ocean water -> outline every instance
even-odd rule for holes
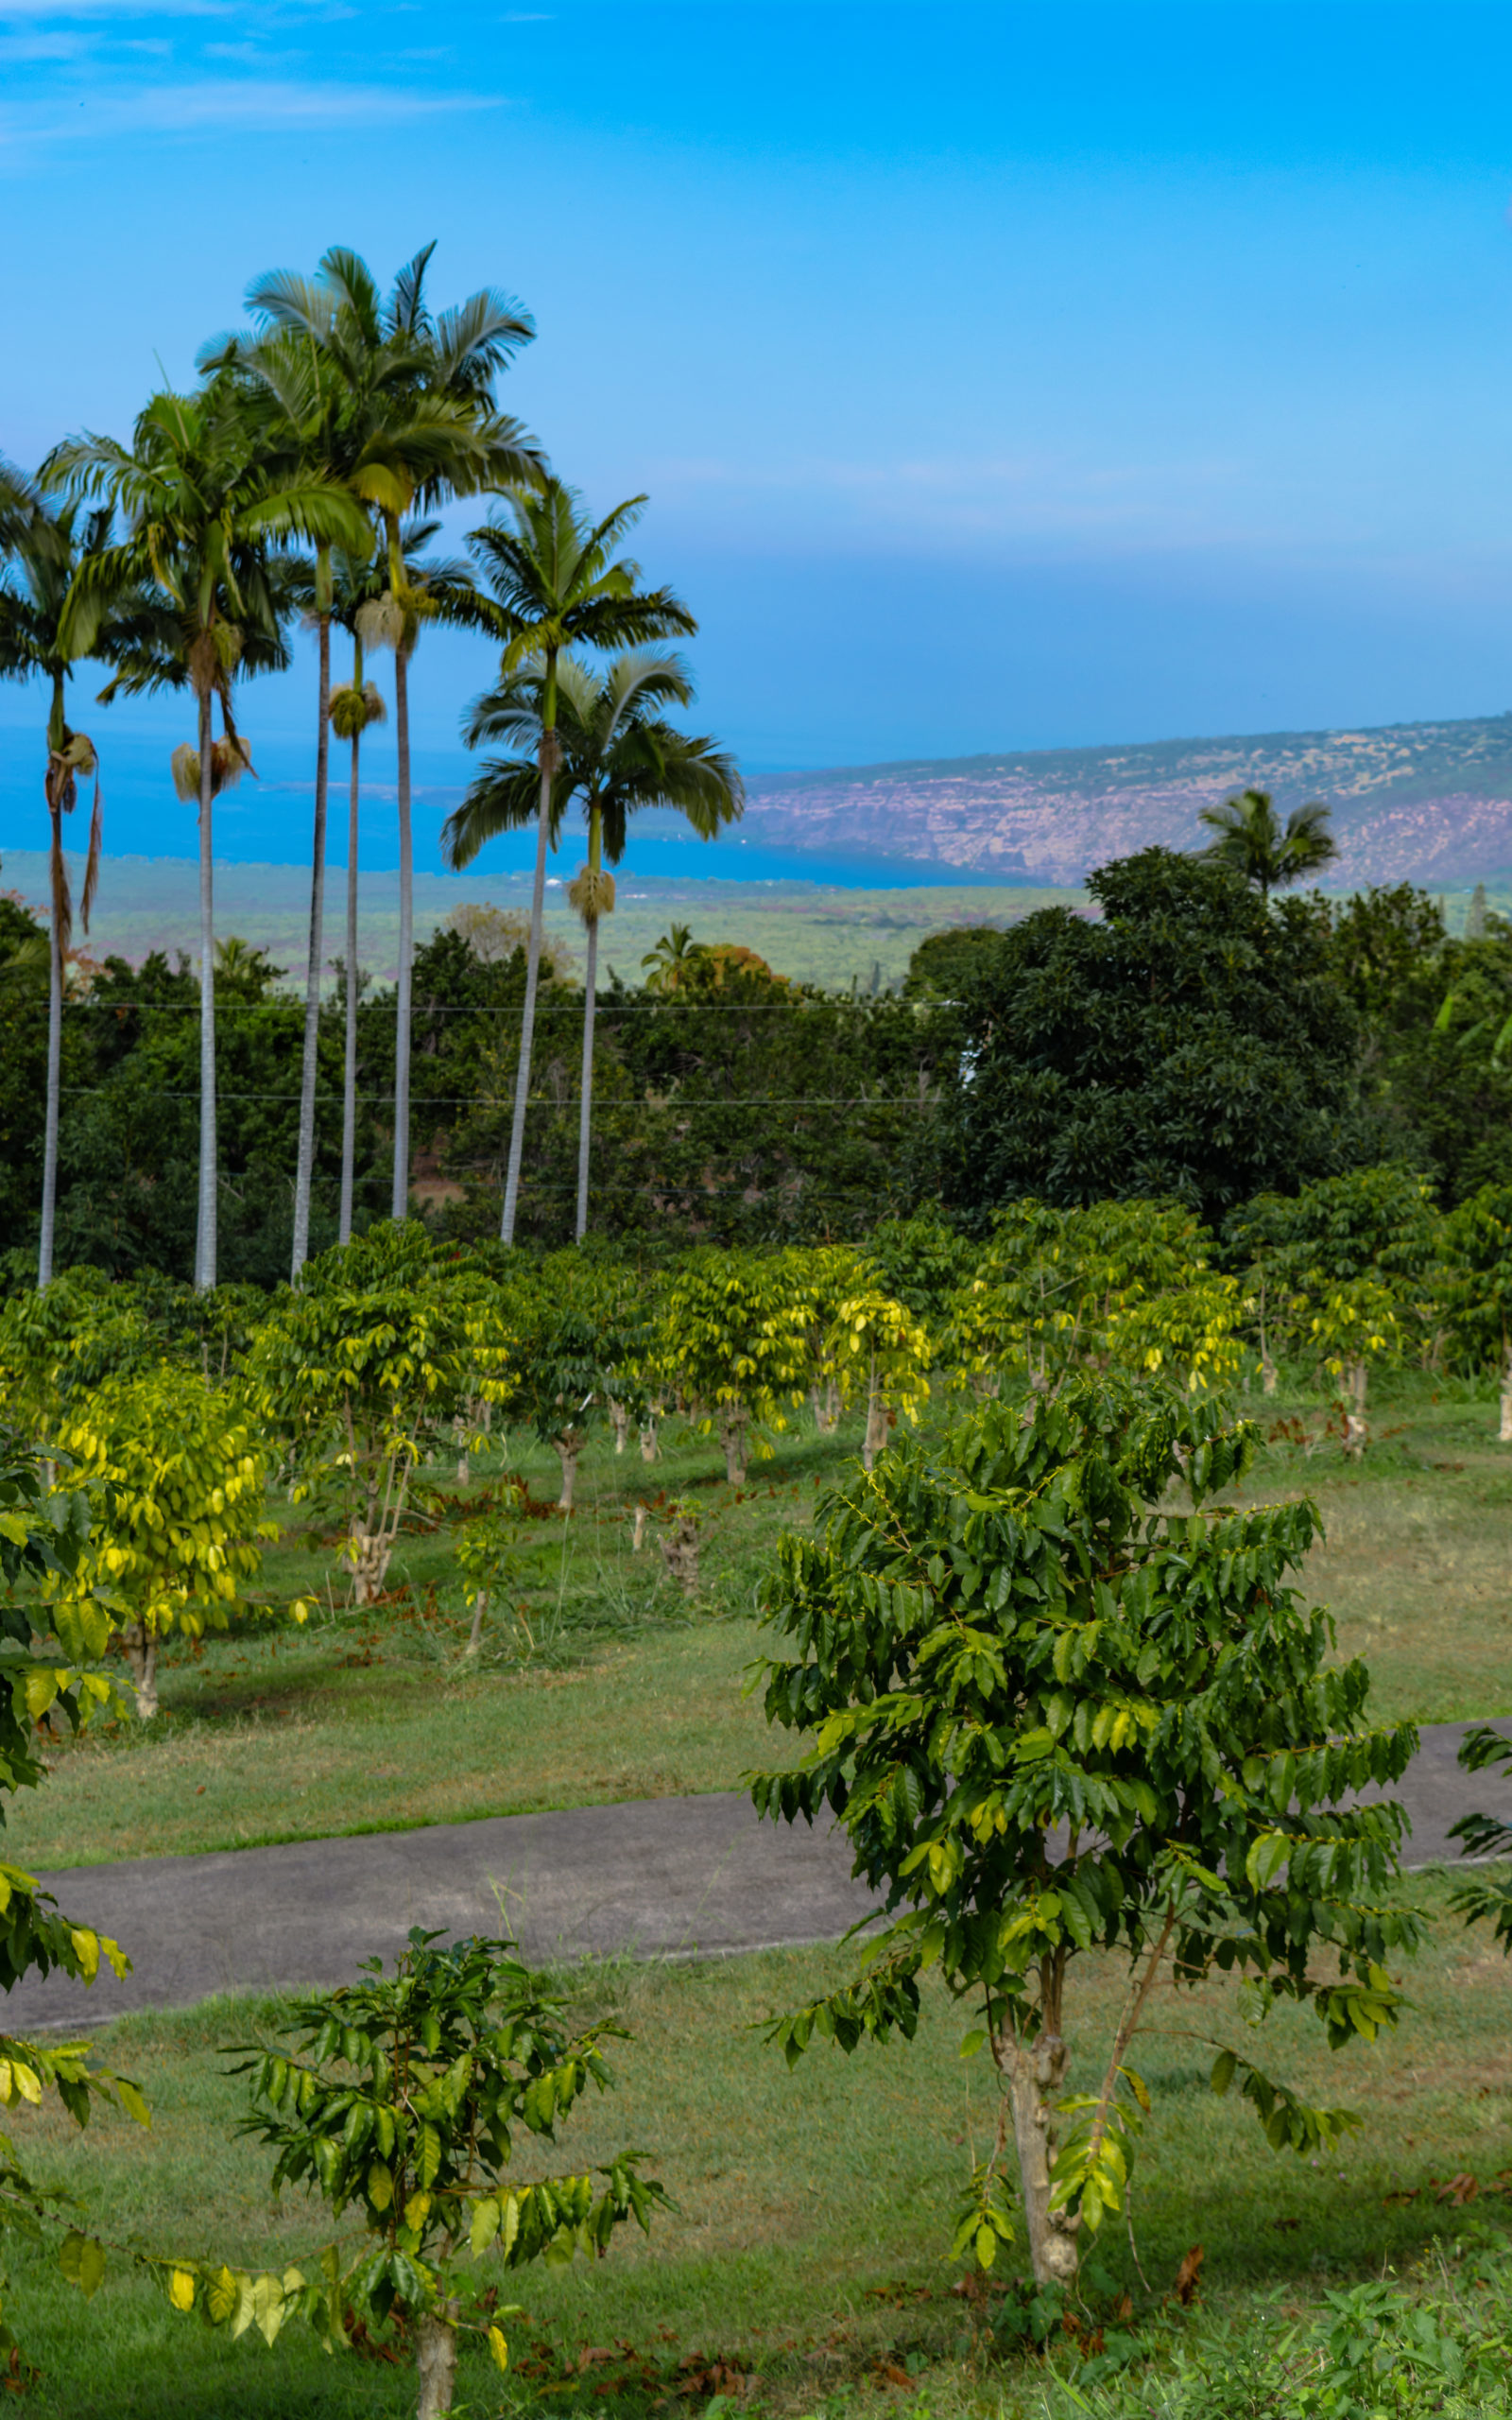
[[[779,883],[797,881],[866,889],[964,885],[1004,888],[1001,874],[977,875],[935,860],[771,846],[736,825],[711,843],[699,842],[675,816],[650,814],[637,821],[619,879],[632,888],[636,876]],[[198,854],[197,809],[177,800],[167,761],[189,721],[118,725],[96,709],[88,725],[100,750],[105,848],[112,856],[190,858]],[[300,864],[309,857],[314,753],[306,736],[257,733],[247,717],[258,779],[248,777],[215,803],[215,853],[226,864]],[[49,843],[38,724],[20,718],[9,699],[0,727],[0,867],[7,851],[41,851]],[[413,818],[416,871],[445,873],[438,842],[441,824],[462,795],[472,766],[461,748],[419,745],[413,751]],[[365,744],[359,859],[367,872],[391,872],[399,863],[392,730]],[[526,830],[491,841],[475,861],[480,878],[527,873],[534,862],[535,834]],[[343,868],[347,857],[348,759],[344,747],[333,745],[327,860]],[[581,825],[575,818],[565,828],[552,872],[569,879],[585,854]],[[70,851],[85,847],[91,799],[87,785],[65,833]]]

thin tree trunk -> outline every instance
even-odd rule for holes
[[[595,914],[587,927],[587,959],[579,1127],[576,1241],[581,1245],[587,1231],[590,1161],[598,920]]]
[[[561,1471],[561,1487],[558,1508],[566,1514],[574,1511],[576,1479],[579,1456],[586,1442],[586,1432],[580,1429],[571,1429],[558,1434],[555,1442]]]
[[[514,1240],[525,1122],[543,921],[545,873],[550,837],[551,788],[558,759],[554,725],[555,689],[555,659],[548,662],[547,695],[540,751],[541,774],[538,817],[538,836],[527,958],[526,990],[522,1019],[520,1049],[500,1237],[507,1245]]]
[[[1077,2220],[1050,2209],[1054,2105],[1060,2093],[1069,2061],[1069,2047],[1059,2036],[1050,2032],[1026,2045],[1008,2038],[997,2051],[1000,2068],[1007,2086],[1020,2170],[1031,2265],[1037,2284],[1074,2284],[1078,2268]]]
[[[876,1458],[886,1446],[890,1429],[889,1410],[878,1376],[873,1373],[868,1384],[863,1450],[864,1468],[868,1472],[873,1468]]]
[[[345,958],[345,1045],[339,1239],[343,1246],[352,1239],[354,1179],[358,986],[357,964],[360,735],[354,735],[352,740],[350,788]],[[362,654],[359,641],[355,648],[354,688],[362,695]]]
[[[403,637],[395,651],[395,699],[400,876],[400,925],[394,1073],[394,1146],[391,1217],[400,1221],[407,1216],[409,1203],[409,1125],[411,990],[412,970],[413,868],[410,786],[410,758],[407,693],[407,647]]]
[[[318,743],[313,825],[310,925],[292,1247],[292,1278],[297,1281],[308,1255],[315,1141],[321,976],[323,961],[323,900],[325,874],[330,698],[330,615],[322,612],[318,623]]]
[[[727,1464],[727,1480],[730,1485],[741,1486],[746,1477],[746,1443],[748,1413],[744,1404],[721,1406],[718,1416],[718,1428]]]
[[[156,1670],[157,1642],[156,1634],[146,1630],[142,1623],[134,1622],[122,1634],[139,1718],[144,1720],[153,1720],[159,1708]]]
[[[61,895],[62,857],[60,806],[49,798],[52,831],[52,908],[49,959],[49,1007],[44,1136],[44,1156],[38,1273],[38,1290],[45,1289],[53,1274],[60,1077],[63,937],[60,907]]]
[[[1501,1414],[1499,1442],[1512,1443],[1512,1343],[1504,1349],[1502,1379]]]
[[[452,2411],[457,2358],[456,2330],[451,2315],[456,2307],[450,2304],[421,2315],[416,2326],[416,2345],[420,2390],[417,2420],[442,2420]]]
[[[195,1273],[196,1290],[204,1291],[215,1287],[217,1264],[217,1123],[216,1119],[213,863],[213,688],[207,681],[198,700],[199,788],[199,890],[201,977],[200,1022],[200,1098],[198,1214]]]

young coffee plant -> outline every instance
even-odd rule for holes
[[[1351,1794],[1400,1779],[1418,1741],[1414,1728],[1373,1723],[1364,1666],[1329,1667],[1332,1625],[1288,1585],[1318,1530],[1314,1507],[1214,1504],[1249,1464],[1253,1436],[1212,1399],[1082,1376],[1028,1410],[991,1404],[940,1444],[903,1443],[821,1503],[815,1535],[784,1536],[766,1593],[765,1618],[782,1641],[766,1663],[768,1719],[807,1737],[800,1765],[750,1777],[759,1812],[790,1821],[832,1810],[850,1838],[855,1867],[892,1913],[853,1980],[776,2022],[770,2033],[794,2062],[817,2034],[843,2047],[917,2027],[920,1977],[934,1965],[977,2015],[964,2048],[988,2053],[1000,2096],[996,2142],[964,2196],[955,2240],[988,2266],[1012,2227],[1003,2161],[1014,2138],[1034,2273],[1040,2284],[1075,2278],[1081,2238],[1118,2208],[1148,2096],[1128,2057],[1159,1978],[1192,1988],[1219,1974],[1243,1979],[1248,2016],[1288,2000],[1313,2009],[1335,2048],[1395,2021],[1399,2001],[1385,1961],[1417,1943],[1418,1918],[1391,1895],[1405,1817],[1394,1802],[1355,1803]],[[1355,2121],[1345,2112],[1310,2106],[1242,2050],[1214,2042],[1213,2089],[1239,2083],[1274,2147],[1314,2152]],[[1095,1946],[1126,1967],[1126,1996],[1097,2089],[1067,2098],[1076,1961]],[[1191,1493],[1192,1513],[1156,1511],[1177,1471]]]
[[[497,2287],[481,2282],[485,2261],[512,2273],[534,2261],[601,2256],[618,2225],[632,2218],[644,2229],[667,2197],[628,2151],[604,2169],[517,2181],[511,2164],[523,2138],[550,2143],[588,2085],[604,2091],[614,2080],[600,2046],[617,2028],[572,2033],[561,2002],[518,1962],[508,1942],[473,1939],[449,1945],[416,1927],[391,1976],[371,1960],[358,1984],[296,2001],[279,2039],[244,2048],[233,2071],[249,2076],[254,2111],[243,2129],[277,2151],[272,2187],[302,2186],[362,2229],[354,2247],[333,2246],[321,2256],[318,2286],[294,2271],[278,2313],[310,2318],[329,2344],[345,2344],[353,2320],[380,2332],[397,2316],[412,2327],[420,2379],[419,2420],[437,2420],[453,2408],[459,2332],[473,2332],[503,2370],[508,2356]],[[212,2272],[193,2273],[190,2302],[235,2326],[238,2296]]]
[[[75,1483],[88,1488],[93,1504],[88,1540],[73,1571],[48,1576],[43,1590],[55,1621],[69,1618],[76,1603],[106,1595],[117,1609],[139,1715],[148,1720],[158,1711],[157,1655],[160,1640],[176,1629],[197,1638],[207,1627],[223,1628],[261,1568],[264,1543],[278,1536],[277,1525],[262,1518],[265,1471],[260,1437],[234,1392],[210,1388],[199,1374],[159,1363],[133,1375],[108,1380],[68,1409],[56,1433],[62,1450],[73,1458]],[[298,1600],[294,1616],[302,1621],[308,1609]]]

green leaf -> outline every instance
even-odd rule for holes
[[[64,2277],[79,2288],[88,2300],[96,2292],[106,2274],[107,2263],[104,2250],[97,2240],[72,2230],[65,2238],[59,2253],[59,2266]]]

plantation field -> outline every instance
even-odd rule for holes
[[[989,2124],[987,2070],[958,2057],[963,2018],[934,1985],[916,2043],[844,2056],[820,2047],[791,2074],[760,2038],[760,2020],[839,1979],[840,1952],[767,1953],[702,1966],[607,1964],[566,1979],[585,2016],[615,2015],[634,2037],[614,2049],[621,2088],[574,2124],[559,2148],[568,2164],[644,2144],[679,2206],[644,2245],[621,2232],[607,2261],[524,2276],[507,2385],[478,2357],[463,2356],[458,2403],[474,2420],[516,2410],[702,2412],[717,2390],[774,2412],[1072,2413],[1048,2367],[1017,2349],[1008,2294],[963,2301],[942,2255],[945,2214]],[[1464,2336],[1512,2319],[1507,2170],[1512,2159],[1512,1973],[1500,1956],[1448,1919],[1411,1978],[1415,2003],[1396,2035],[1333,2058],[1314,2019],[1285,2013],[1271,2020],[1271,2063],[1314,2098],[1358,2110],[1364,2129],[1322,2162],[1271,2153],[1248,2108],[1205,2089],[1211,2052],[1197,2036],[1239,2026],[1231,1993],[1160,1991],[1133,2057],[1155,2100],[1135,2179],[1135,2259],[1123,2227],[1109,2226],[1096,2259],[1109,2283],[1091,2302],[1105,2315],[1125,2290],[1155,2374],[1211,2346],[1232,2377],[1248,2344],[1307,2327],[1325,2292],[1390,2274]],[[323,2214],[294,2193],[276,2210],[266,2193],[266,2155],[234,2133],[242,2100],[215,2054],[277,2017],[276,2004],[244,2001],[117,2022],[101,2037],[101,2054],[139,2079],[158,2112],[151,2134],[109,2118],[77,2139],[51,2114],[22,2113],[17,2133],[26,2154],[85,2199],[107,2236],[135,2247],[278,2262],[319,2248]],[[346,2420],[413,2410],[413,2373],[357,2357],[328,2358],[295,2325],[268,2351],[254,2332],[235,2345],[172,2312],[158,2292],[118,2264],[77,2335],[73,2290],[18,2247],[7,2304],[43,2376],[27,2407],[49,2420],[157,2420],[168,2394],[181,2420]],[[1115,2013],[1118,1978],[1104,1961],[1076,1967],[1073,2089],[1097,2073]],[[1185,2312],[1170,2296],[1183,2255],[1202,2245],[1200,2298]],[[1422,1883],[1418,1896],[1442,1911],[1443,1887]]]
[[[734,942],[753,949],[788,979],[837,989],[869,985],[874,967],[885,985],[903,977],[912,953],[928,934],[956,925],[985,921],[1006,924],[1045,906],[1082,904],[1081,889],[952,882],[948,867],[938,886],[855,889],[816,880],[740,880],[737,864],[704,879],[636,874],[630,865],[619,876],[619,898],[601,941],[601,980],[611,965],[627,983],[639,982],[641,959],[674,921],[690,925],[698,942]],[[95,959],[116,954],[137,963],[151,950],[198,957],[198,870],[193,859],[105,858],[88,948]],[[309,869],[283,865],[222,864],[215,871],[218,928],[267,951],[275,965],[300,972],[308,947]],[[420,873],[415,880],[415,935],[421,944],[461,905],[485,902],[517,913],[529,912],[530,877],[478,868],[465,876]],[[361,876],[360,961],[380,984],[395,980],[399,934],[398,874],[377,871]],[[576,857],[564,851],[546,898],[545,931],[552,949],[583,975],[583,928],[568,905],[564,878],[576,872]],[[0,882],[35,903],[46,897],[47,859],[43,852],[7,849]],[[327,902],[327,948],[340,948],[342,903],[333,891]],[[76,885],[82,879],[82,860],[70,860]]]
[[[583,1458],[573,1521],[554,1512],[558,1462],[518,1432],[507,1442],[508,1467],[527,1482],[532,1517],[521,1523],[516,1615],[490,1622],[476,1666],[463,1655],[469,1624],[449,1544],[450,1526],[498,1486],[499,1461],[475,1462],[465,1492],[449,1467],[429,1474],[443,1502],[434,1528],[416,1525],[402,1539],[383,1605],[348,1610],[333,1531],[276,1499],[288,1533],[265,1566],[267,1594],[286,1600],[304,1590],[323,1608],[302,1632],[243,1624],[195,1648],[171,1637],[162,1651],[163,1714],[147,1727],[123,1722],[56,1748],[48,1787],[14,1800],[5,1839],[12,1859],[43,1868],[734,1787],[750,1765],[785,1760],[789,1735],[769,1734],[748,1679],[762,1644],[754,1616],[761,1575],[778,1531],[808,1519],[817,1488],[858,1450],[859,1425],[821,1441],[804,1411],[736,1494],[710,1440],[670,1422],[655,1466],[597,1438]],[[1308,1567],[1311,1591],[1335,1611],[1341,1654],[1367,1657],[1383,1718],[1440,1720],[1512,1714],[1512,1450],[1496,1443],[1496,1406],[1489,1392],[1408,1375],[1377,1389],[1372,1446],[1361,1464],[1345,1460],[1323,1399],[1299,1393],[1246,1406],[1268,1433],[1249,1491],[1266,1498],[1310,1492],[1322,1506],[1329,1534]],[[655,1545],[658,1497],[696,1500],[703,1516],[703,1587],[691,1605],[666,1575]],[[652,1507],[646,1547],[632,1551],[633,1508]]]

